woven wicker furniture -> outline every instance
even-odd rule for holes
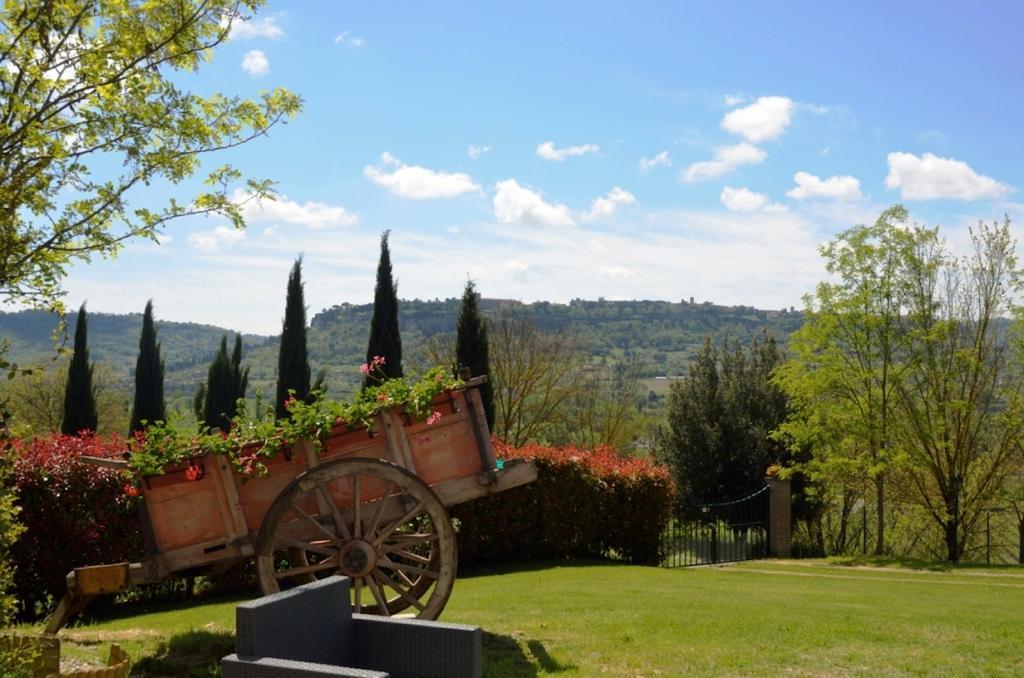
[[[357,678],[478,678],[482,671],[482,633],[478,627],[412,619],[404,619],[351,613],[348,578],[334,576],[242,604],[236,609],[236,653],[221,659],[224,678],[238,678],[346,676]]]

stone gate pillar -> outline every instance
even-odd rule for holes
[[[790,480],[770,477],[765,480],[769,488],[769,513],[768,518],[769,552],[770,557],[785,558],[791,557],[791,493]]]

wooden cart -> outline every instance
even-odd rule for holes
[[[335,573],[350,577],[354,611],[391,615],[408,612],[425,619],[436,619],[446,604],[454,582],[457,565],[456,537],[446,507],[534,481],[538,472],[532,462],[517,459],[501,463],[495,459],[478,389],[484,378],[474,378],[461,389],[438,395],[431,407],[443,415],[434,425],[413,421],[395,409],[379,412],[373,430],[334,427],[319,453],[311,443],[302,443],[266,462],[269,475],[242,479],[224,456],[197,457],[186,464],[167,467],[165,475],[144,478],[144,534],[149,555],[140,562],[79,567],[68,574],[68,591],[47,623],[47,633],[55,633],[94,596],[179,576],[221,572],[249,558],[255,558],[259,586],[264,594]],[[123,469],[126,461],[92,458],[93,463]]]

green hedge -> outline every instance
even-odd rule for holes
[[[668,521],[674,497],[674,488],[667,469],[644,459],[621,457],[608,448],[589,451],[573,447],[549,447],[534,445],[514,448],[496,440],[497,457],[507,459],[520,457],[533,459],[538,468],[538,478],[534,483],[453,507],[451,511],[459,526],[459,566],[528,559],[611,557],[638,564],[656,564],[660,562],[660,537]]]

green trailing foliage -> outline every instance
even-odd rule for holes
[[[311,372],[307,351],[306,320],[300,258],[295,263],[289,275],[286,299],[286,305],[279,350],[275,406],[275,418],[280,419],[290,416],[285,402],[291,397],[304,401],[309,401],[311,390],[310,386]],[[322,374],[318,386],[322,389]]]
[[[84,302],[78,311],[75,333],[73,354],[69,365],[65,393],[61,431],[66,435],[76,435],[83,431],[96,431],[98,422],[95,392],[93,386],[93,365],[89,363],[89,355],[87,339],[87,320]]]
[[[472,281],[468,280],[462,299],[457,325],[456,350],[457,369],[469,368],[471,376],[490,376],[488,329],[486,321],[481,317],[478,308],[479,296]],[[489,377],[488,381],[479,389],[489,429],[493,431],[495,420],[494,389]]]
[[[381,237],[380,256],[378,266],[368,344],[366,354],[366,364],[370,363],[377,357],[384,358],[383,371],[386,378],[398,378],[403,376],[402,359],[402,344],[399,329],[397,286],[393,278],[388,240],[390,231],[385,231]],[[374,380],[368,374],[364,382],[364,387],[371,386]]]
[[[431,422],[431,403],[439,394],[462,386],[462,382],[452,377],[446,368],[436,367],[426,372],[418,381],[411,383],[402,378],[384,379],[378,364],[370,363],[365,370],[376,383],[359,392],[351,403],[317,398],[308,403],[294,399],[288,400],[289,418],[275,420],[271,411],[250,416],[242,400],[238,401],[240,408],[223,429],[208,427],[195,436],[165,425],[153,425],[129,442],[129,466],[136,480],[142,477],[162,474],[167,464],[191,463],[195,457],[212,454],[227,456],[236,472],[244,476],[261,476],[267,473],[265,461],[300,441],[310,441],[320,446],[333,427],[343,425],[351,429],[364,428],[372,430],[375,416],[382,409],[396,408],[416,420]]]
[[[135,372],[135,391],[129,433],[143,429],[149,423],[167,420],[164,397],[164,374],[165,366],[160,354],[160,345],[156,340],[156,331],[153,318],[152,301],[148,301],[145,309]]]

